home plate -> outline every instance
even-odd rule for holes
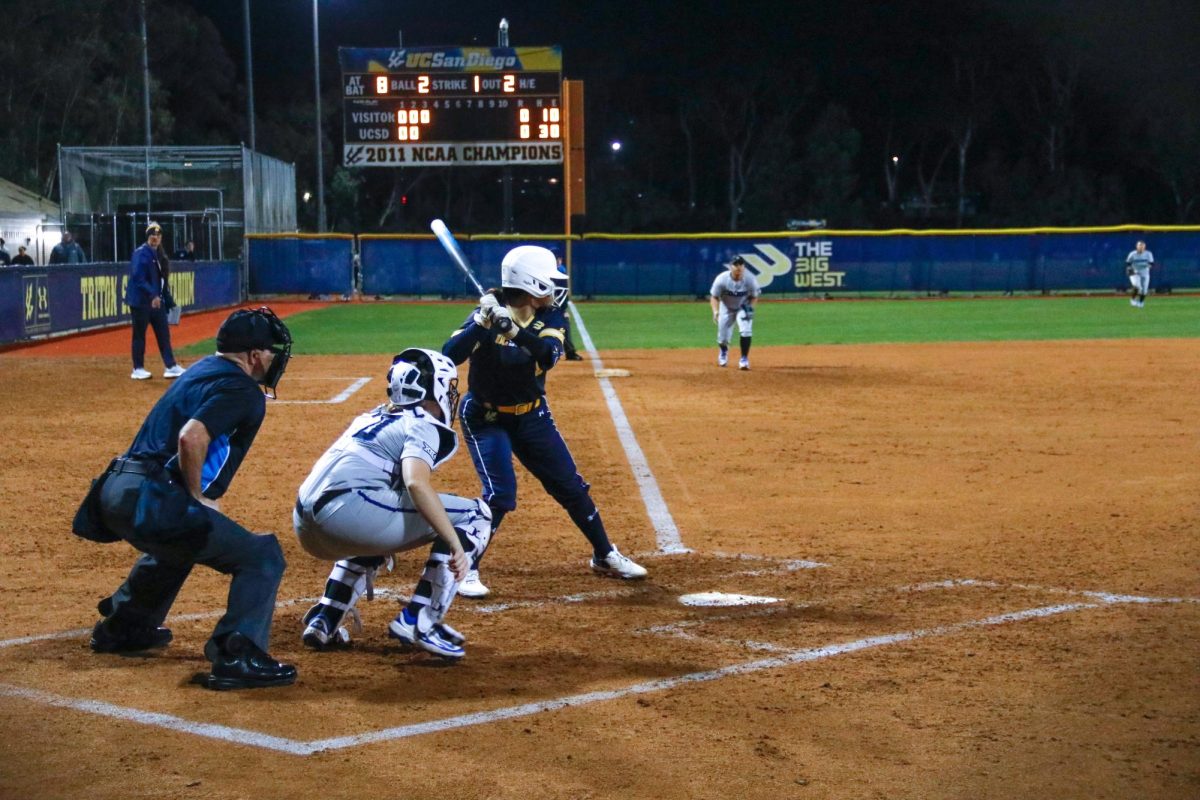
[[[611,378],[618,377],[629,377],[631,373],[629,370],[613,368],[605,368],[595,370],[595,377],[607,377]]]
[[[739,594],[733,594],[718,592],[704,592],[682,595],[679,598],[680,603],[689,606],[702,606],[719,607],[768,604],[782,602],[780,598]]]

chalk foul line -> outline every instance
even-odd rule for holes
[[[686,553],[692,551],[682,543],[680,532],[671,514],[647,460],[638,442],[609,377],[600,373],[604,368],[581,316],[574,303],[570,307],[575,325],[585,349],[591,357],[593,368],[621,443],[639,488],[643,501],[656,534],[656,540],[659,551],[665,553]]]

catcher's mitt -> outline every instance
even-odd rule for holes
[[[1127,265],[1125,269],[1126,276],[1131,276],[1135,274],[1135,268],[1131,265]]]

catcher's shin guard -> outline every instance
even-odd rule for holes
[[[458,582],[449,566],[451,548],[439,538],[433,544],[421,578],[407,608],[417,619],[417,631],[424,632],[441,624],[457,592]],[[471,509],[459,512],[448,511],[461,545],[469,560],[474,561],[487,547],[491,534],[491,513],[486,503],[477,499]]]
[[[361,596],[366,593],[369,599],[373,594],[373,582],[378,569],[389,560],[384,557],[359,557],[336,562],[327,580],[324,594],[320,600],[305,613],[303,620],[306,626],[302,638],[305,644],[316,649],[323,649],[332,645],[349,645],[351,632],[343,625],[346,615],[351,615],[355,632],[362,629],[355,606]]]

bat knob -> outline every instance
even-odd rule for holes
[[[493,324],[501,334],[506,333],[511,330],[512,322],[511,320],[505,318],[495,319]]]

